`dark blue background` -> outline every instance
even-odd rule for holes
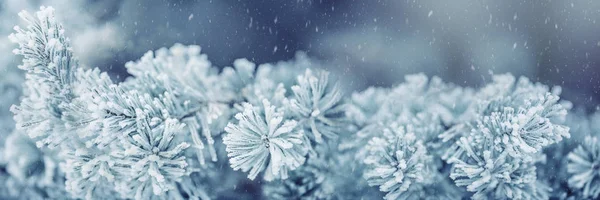
[[[431,0],[418,1],[306,0],[243,1],[239,0],[190,1],[170,0],[129,1],[119,0],[37,0],[27,1],[7,0],[2,7],[2,15],[16,23],[16,17],[10,18],[17,10],[25,9],[33,11],[40,5],[54,6],[64,19],[68,34],[76,41],[93,41],[91,45],[74,45],[76,51],[85,65],[103,68],[119,79],[125,76],[124,63],[138,58],[146,51],[179,43],[200,45],[215,66],[229,66],[235,59],[244,57],[257,63],[273,62],[292,59],[297,51],[305,51],[311,57],[323,61],[329,68],[347,81],[350,88],[362,89],[370,85],[388,86],[403,81],[404,74],[423,72],[441,77],[448,81],[467,86],[478,86],[490,79],[490,74],[510,72],[516,75],[523,75],[546,84],[563,86],[563,97],[593,110],[598,103],[600,82],[600,33],[600,2],[591,0],[583,1],[490,1],[459,0],[443,2]],[[112,26],[114,44],[102,46],[105,42],[93,43],[99,36],[76,38],[84,32],[101,26]],[[12,24],[2,25],[10,31]]]

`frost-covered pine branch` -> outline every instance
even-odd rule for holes
[[[294,95],[290,102],[290,110],[300,119],[307,122],[303,124],[308,128],[310,127],[310,138],[319,143],[323,142],[323,136],[330,138],[337,138],[336,128],[338,128],[343,118],[344,107],[341,102],[342,96],[339,86],[335,83],[329,83],[329,73],[324,71],[313,72],[308,68],[304,74],[297,77],[297,84],[291,87]]]
[[[181,154],[189,144],[184,142],[188,136],[176,139],[179,143],[173,141],[184,126],[180,121],[185,117],[175,112],[182,109],[174,99],[174,95],[166,91],[162,94],[156,95],[113,83],[107,75],[95,70],[78,70],[62,28],[54,19],[53,9],[42,7],[36,18],[26,13],[21,16],[30,24],[27,30],[16,29],[18,33],[11,35],[11,39],[21,45],[15,52],[24,56],[24,64],[20,67],[28,72],[28,85],[31,90],[18,108],[14,107],[15,117],[21,126],[30,132],[30,136],[35,139],[40,138],[39,146],[60,147],[63,162],[62,167],[66,174],[67,189],[74,197],[91,199],[110,194],[114,191],[122,191],[124,198],[143,198],[152,195],[166,195],[165,192],[179,188],[173,183],[182,180],[181,176],[192,173]],[[119,150],[125,151],[119,155]],[[142,182],[137,184],[134,180]]]
[[[23,55],[23,64],[18,67],[27,72],[26,90],[28,94],[21,102],[20,106],[12,107],[18,128],[26,128],[28,134],[37,141],[38,146],[44,146],[55,147],[59,145],[70,136],[61,122],[62,114],[62,107],[73,99],[72,88],[74,81],[74,70],[78,64],[72,53],[68,38],[65,37],[63,27],[54,19],[54,10],[50,7],[43,7],[34,16],[24,11],[18,15],[28,23],[26,28],[15,27],[16,33],[9,35],[10,40],[19,44],[19,48],[14,50],[14,54]]]
[[[596,199],[600,197],[600,141],[597,137],[589,136],[585,138],[582,144],[567,155],[568,162],[567,166],[567,170],[570,177],[568,181],[569,186],[580,194],[582,198],[591,199]]]
[[[593,137],[598,137],[600,130],[596,124],[600,121],[600,112],[589,113],[580,107],[576,107],[568,115],[564,123],[570,127],[571,138],[560,143],[549,147],[544,150],[547,159],[538,168],[538,174],[556,174],[553,176],[540,176],[539,178],[547,182],[553,189],[551,198],[566,199],[580,199],[591,198],[583,196],[583,188],[576,188],[569,186],[569,180],[573,177],[573,173],[569,173],[569,166],[577,163],[568,160],[569,154],[574,154],[575,150],[581,147],[581,148],[585,149],[584,145],[594,145],[591,141]],[[567,107],[571,106],[568,102],[564,105]]]
[[[465,158],[461,159],[452,158],[448,161],[453,164],[450,176],[455,182],[457,186],[464,187],[470,192],[474,192],[472,199],[547,199],[551,189],[543,183],[537,181],[535,161],[529,160],[534,158],[525,159],[510,157],[508,152],[497,151],[492,145],[486,144],[480,145],[475,142],[462,137],[458,143],[465,152]]]
[[[121,82],[115,82],[104,72],[79,66],[62,27],[55,19],[53,9],[44,7],[34,15],[24,12],[20,15],[29,25],[25,28],[16,28],[10,39],[20,46],[14,52],[24,57],[21,67],[27,74],[21,104],[12,108],[18,129],[7,138],[0,163],[0,195],[12,197],[20,191],[33,191],[31,198],[121,199],[211,199],[255,191],[253,198],[280,199],[466,199],[503,199],[598,198],[598,143],[592,129],[576,128],[576,135],[570,131],[580,119],[586,119],[591,128],[594,119],[586,115],[568,116],[569,102],[559,100],[560,88],[553,88],[508,74],[494,76],[491,82],[479,89],[460,86],[421,74],[407,75],[402,83],[392,87],[373,87],[347,96],[337,76],[321,69],[321,63],[313,61],[300,52],[293,61],[258,65],[247,59],[237,59],[231,67],[220,68],[212,65],[199,46],[179,44],[146,53],[138,60],[124,65],[132,76]],[[559,176],[545,177],[546,169],[559,168]],[[581,131],[591,135],[585,141]],[[16,149],[28,152],[21,155]],[[565,142],[573,134],[575,139]]]
[[[206,55],[200,54],[201,47],[197,46],[185,46],[177,44],[168,49],[164,48],[159,50],[155,53],[151,51],[147,53],[137,62],[130,62],[126,64],[129,73],[137,77],[130,85],[137,90],[144,91],[152,95],[170,99],[172,103],[168,109],[170,114],[188,125],[186,129],[193,140],[193,147],[197,152],[199,161],[204,164],[204,151],[207,147],[211,161],[216,161],[217,157],[215,152],[213,135],[219,135],[229,115],[229,109],[236,96],[229,85],[208,60]],[[202,137],[207,141],[202,141]]]
[[[177,190],[176,183],[181,181],[183,177],[189,175],[193,169],[189,168],[183,153],[190,145],[180,139],[184,125],[173,119],[168,119],[162,124],[152,128],[154,122],[144,119],[137,122],[142,127],[146,127],[146,130],[142,130],[125,141],[121,151],[114,151],[110,153],[120,160],[114,167],[117,171],[125,174],[116,182],[116,190],[122,194],[124,198],[146,199],[150,198],[154,195],[163,195],[167,192],[173,190]]]
[[[236,124],[230,123],[224,130],[228,133],[223,139],[226,146],[231,165],[234,170],[240,169],[245,172],[249,172],[248,178],[253,179],[261,172],[265,171],[264,176],[265,180],[272,180],[276,178],[286,179],[288,176],[288,171],[295,169],[304,163],[307,150],[305,136],[302,130],[297,129],[297,121],[293,120],[284,120],[284,113],[276,111],[276,107],[272,105],[269,101],[265,99],[261,107],[256,107],[249,104],[244,104],[242,113],[236,114],[235,118],[240,121]]]
[[[354,152],[356,159],[368,161],[363,165],[354,166],[362,171],[371,185],[378,185],[381,191],[387,194],[386,199],[402,199],[421,198],[430,199],[459,198],[463,193],[450,183],[445,165],[439,159],[439,154],[445,150],[438,137],[446,128],[471,117],[471,106],[472,90],[445,83],[436,77],[430,79],[422,74],[405,76],[406,82],[392,88],[370,88],[361,93],[353,94],[346,113],[352,121],[352,129],[356,130],[356,135],[343,139],[340,148]],[[399,175],[406,173],[409,168],[399,167],[398,162],[415,162],[418,168],[411,168],[413,175],[409,176]],[[382,170],[381,166],[387,166],[387,172]],[[396,154],[399,148],[404,149],[400,154]]]
[[[176,45],[170,48],[148,53],[138,61],[125,65],[133,77],[122,83],[115,83],[105,74],[96,69],[89,70],[79,69],[64,35],[64,31],[54,18],[53,8],[43,8],[35,18],[25,13],[21,16],[30,24],[26,30],[18,29],[16,34],[11,35],[12,40],[20,44],[20,48],[14,52],[25,56],[22,68],[28,72],[28,80],[31,90],[18,108],[14,106],[17,122],[35,139],[39,139],[38,146],[59,147],[62,168],[66,175],[66,188],[74,197],[91,199],[119,192],[123,198],[181,197],[182,193],[203,198],[208,198],[205,192],[189,192],[196,187],[197,180],[188,180],[189,175],[206,169],[204,155],[207,150],[211,161],[218,160],[214,137],[220,134],[236,109],[243,107],[243,113],[248,114],[253,108],[249,103],[273,101],[275,106],[286,107],[280,111],[267,104],[262,104],[269,128],[280,126],[276,119],[283,119],[283,112],[292,113],[291,107],[304,110],[282,124],[278,131],[266,132],[254,131],[260,136],[258,140],[262,145],[265,136],[270,149],[266,155],[272,162],[254,162],[238,164],[244,170],[253,168],[249,177],[254,178],[267,164],[273,173],[267,173],[265,179],[269,180],[273,177],[287,178],[287,169],[292,170],[303,164],[311,142],[303,130],[310,128],[314,142],[322,142],[321,134],[334,139],[334,130],[339,127],[341,94],[338,87],[328,83],[327,72],[317,72],[318,77],[313,76],[311,70],[306,70],[305,76],[299,76],[297,86],[286,88],[274,81],[290,82],[294,75],[287,75],[288,79],[264,79],[275,74],[283,75],[294,69],[276,69],[271,65],[262,65],[255,72],[255,65],[247,60],[239,60],[234,63],[234,68],[227,68],[220,72],[212,66],[197,46]],[[228,150],[233,152],[239,138],[234,133],[223,139]],[[230,155],[232,166],[237,169],[235,154],[245,155],[246,147]],[[287,131],[294,131],[293,137],[278,142],[279,137],[288,135]],[[297,96],[285,97],[285,91],[291,89]],[[296,155],[286,152],[292,146]],[[194,151],[195,159],[185,157]],[[235,125],[230,125],[227,132],[234,130]],[[238,116],[242,128],[245,121]],[[307,65],[300,62],[295,65]]]
[[[521,78],[517,84],[511,75],[494,76],[495,81],[481,90],[477,95],[479,99],[476,104],[478,108],[476,118],[472,121],[467,121],[451,129],[440,136],[444,141],[455,141],[462,137],[470,137],[479,142],[492,141],[488,144],[502,151],[506,151],[513,157],[531,156],[539,152],[544,147],[569,137],[569,128],[561,124],[567,113],[565,108],[558,103],[559,97],[555,94],[551,93],[547,87],[531,83],[525,78]],[[451,157],[460,158],[465,151],[447,151],[443,156],[444,160]],[[490,96],[489,93],[497,93],[506,94],[506,96]],[[457,149],[457,143],[451,150]]]
[[[494,82],[483,88],[477,95],[479,107],[474,121],[469,121],[450,130],[439,136],[445,141],[455,141],[442,157],[453,166],[450,176],[458,186],[466,186],[467,191],[475,192],[472,198],[477,199],[495,198],[544,199],[548,198],[550,189],[547,185],[537,180],[536,169],[535,165],[540,157],[542,148],[558,142],[570,136],[568,127],[561,124],[567,112],[558,101],[558,96],[543,85],[531,83],[526,78],[521,78],[517,83],[511,75],[494,76]]]
[[[406,82],[390,89],[384,88],[371,88],[362,93],[353,94],[352,103],[348,110],[348,114],[353,120],[357,132],[356,137],[348,140],[341,146],[345,148],[357,148],[357,158],[368,158],[369,153],[362,148],[365,144],[360,142],[365,139],[382,137],[384,133],[389,132],[389,126],[393,124],[402,124],[413,129],[418,140],[422,142],[435,160],[428,165],[433,170],[428,173],[444,177],[440,182],[452,178],[458,187],[464,187],[469,192],[473,192],[473,199],[504,198],[543,199],[549,197],[550,190],[546,183],[537,180],[536,165],[540,160],[533,158],[540,157],[542,148],[561,141],[570,136],[568,127],[562,124],[567,111],[558,101],[559,90],[551,90],[546,86],[521,78],[517,82],[512,75],[496,75],[494,81],[478,91],[441,82],[438,78],[429,79],[422,75],[406,76]],[[466,195],[458,189],[439,183],[433,185],[457,195]],[[390,193],[399,196],[412,194],[406,190],[402,192]],[[389,193],[389,187],[381,190]],[[442,158],[445,162],[436,161]],[[424,196],[420,198],[433,198]]]
[[[230,124],[225,129],[228,134],[224,138],[231,164],[234,169],[242,169],[242,171],[250,171],[249,178],[254,179],[258,173],[266,169],[265,180],[272,180],[276,178],[287,179],[288,170],[293,170],[303,164],[309,151],[314,152],[314,145],[319,145],[324,142],[323,134],[328,140],[337,140],[337,131],[343,131],[344,108],[340,89],[336,84],[329,82],[329,72],[306,69],[304,74],[297,76],[296,81],[283,81],[277,85],[269,74],[274,70],[269,66],[260,66],[256,69],[255,65],[245,60],[238,60],[234,64],[240,77],[248,84],[242,87],[242,97],[246,102],[237,108],[242,111],[235,116],[240,125]],[[283,82],[292,82],[296,85],[286,87]],[[293,95],[285,96],[288,89],[292,90]]]
[[[435,173],[431,173],[433,158],[427,152],[427,150],[421,140],[417,140],[414,133],[402,126],[393,126],[385,129],[382,137],[375,137],[371,139],[366,147],[368,154],[364,161],[368,167],[364,175],[370,186],[378,186],[382,192],[386,192],[385,199],[422,199],[434,194],[429,194],[423,190],[431,186],[434,180]]]

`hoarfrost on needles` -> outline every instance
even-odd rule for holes
[[[390,87],[369,87],[363,91],[347,92],[338,74],[319,69],[324,64],[299,53],[294,60],[268,64],[257,64],[246,58],[236,59],[230,67],[219,68],[213,65],[199,46],[178,44],[145,53],[139,60],[128,62],[125,66],[132,76],[121,82],[114,81],[104,72],[79,65],[62,25],[56,19],[52,7],[42,7],[35,15],[23,11],[19,15],[27,24],[24,28],[16,27],[8,38],[19,46],[13,52],[23,58],[20,67],[26,74],[22,93],[16,79],[0,79],[1,98],[5,99],[4,93],[24,94],[12,109],[17,128],[2,139],[0,162],[0,198],[61,199],[209,199],[237,195],[250,191],[269,199],[346,199],[350,198],[419,199],[597,199],[600,194],[600,147],[597,126],[600,114],[588,115],[584,112],[570,112],[572,103],[560,99],[561,87],[551,87],[509,74],[493,75],[491,81],[479,88],[463,87],[421,74],[406,75],[403,83]],[[556,171],[556,176],[546,175],[550,169]]]

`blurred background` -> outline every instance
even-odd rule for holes
[[[17,15],[22,9],[34,13],[41,5],[54,7],[70,39],[80,63],[88,67],[98,67],[107,72],[116,80],[123,80],[128,75],[124,67],[126,62],[138,59],[147,51],[170,46],[176,43],[200,45],[214,65],[220,67],[230,66],[236,58],[246,58],[256,63],[269,63],[294,59],[298,52],[303,52],[313,60],[337,75],[348,90],[362,90],[369,86],[390,86],[404,82],[404,75],[422,72],[430,76],[438,76],[449,82],[464,86],[478,87],[490,81],[492,74],[510,73],[550,85],[563,86],[562,98],[573,102],[578,112],[589,112],[598,109],[600,95],[600,0],[455,0],[449,1],[431,0],[0,0],[0,182],[9,177],[3,152],[5,141],[14,128],[10,106],[18,103],[24,76],[17,66],[22,60],[11,52],[16,46],[7,40],[15,25],[24,25]],[[30,144],[31,151],[38,150],[25,138],[23,143]],[[242,188],[254,187],[251,181],[247,182]],[[17,151],[29,151],[23,147]],[[572,127],[575,132],[583,130]],[[573,118],[579,122],[585,119]]]
[[[371,85],[388,86],[402,82],[405,74],[423,72],[463,86],[478,86],[490,80],[490,74],[510,73],[544,83],[563,86],[563,97],[590,110],[597,108],[600,93],[600,20],[600,0],[551,0],[537,1],[515,0],[494,1],[490,0],[460,0],[446,1],[424,0],[383,0],[375,1],[353,0],[275,0],[271,1],[213,0],[194,1],[189,0],[2,0],[0,6],[0,81],[20,83],[22,76],[16,69],[19,59],[11,53],[14,44],[9,43],[7,37],[14,25],[22,24],[16,14],[22,10],[35,11],[42,5],[54,7],[62,20],[77,55],[84,65],[109,71],[114,78],[121,79],[127,76],[123,65],[128,61],[137,59],[147,51],[179,43],[200,45],[214,65],[222,67],[231,65],[236,58],[246,58],[258,64],[293,59],[297,51],[305,52],[309,57],[318,60],[345,80],[347,87],[359,90]],[[18,97],[19,86],[5,84],[1,90],[4,96]],[[8,106],[0,103],[4,113]],[[3,102],[10,102],[8,97],[2,97]]]

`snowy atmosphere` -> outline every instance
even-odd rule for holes
[[[561,200],[600,199],[600,0],[551,0],[537,1],[513,0],[455,0],[451,1],[385,0],[281,0],[275,1],[203,0],[0,0],[0,199],[300,199],[305,200],[328,199],[426,199],[430,200],[461,199],[550,199]]]

